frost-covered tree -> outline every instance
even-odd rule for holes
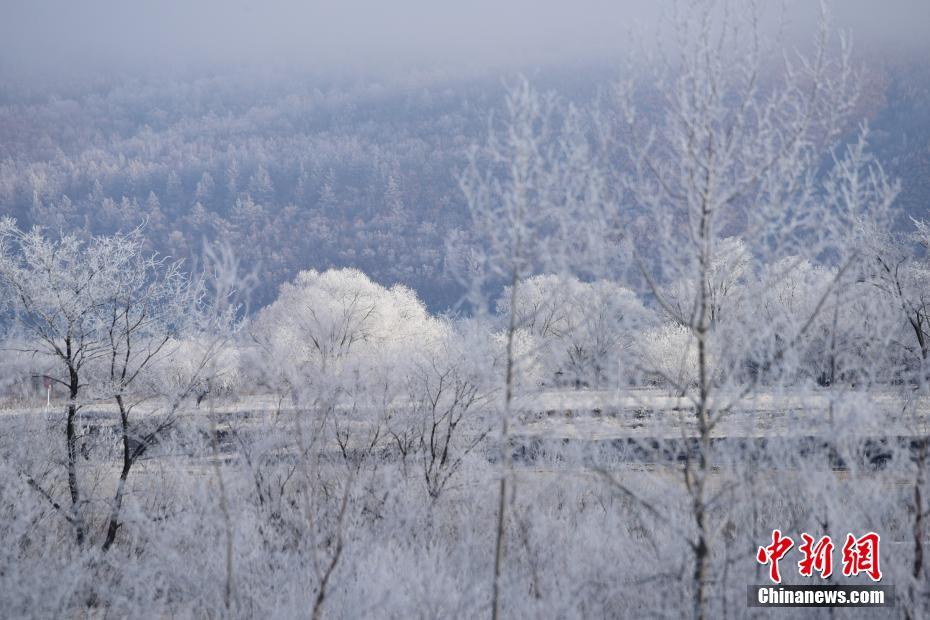
[[[215,182],[213,176],[207,171],[205,171],[198,182],[196,187],[195,196],[197,201],[203,203],[208,203],[212,201],[213,196],[215,189]]]
[[[274,194],[274,186],[270,175],[264,164],[260,164],[255,172],[249,179],[248,190],[251,195],[262,204],[273,200]]]
[[[410,289],[399,284],[387,290],[354,268],[321,272],[313,270],[301,272],[293,282],[284,284],[276,301],[264,309],[256,316],[252,329],[255,338],[272,357],[285,363],[302,377],[350,375],[381,363],[403,364],[408,353],[431,345],[442,332],[442,325],[429,315],[422,303]]]
[[[79,455],[82,441],[78,427],[77,415],[83,404],[81,397],[89,382],[87,369],[109,353],[104,317],[115,294],[121,271],[134,252],[126,251],[131,241],[124,238],[83,240],[72,234],[52,239],[39,229],[22,232],[11,219],[4,219],[0,225],[0,279],[13,308],[16,329],[21,330],[25,349],[55,361],[55,371],[49,378],[67,389],[68,395],[64,421],[65,450],[69,505],[62,513],[73,527],[76,541],[81,545],[86,537],[81,486],[78,473]],[[33,480],[32,484],[38,488],[40,482]]]
[[[645,308],[634,292],[614,282],[603,280],[584,282],[572,276],[531,276],[521,284],[514,310],[509,307],[513,296],[506,286],[496,308],[501,317],[515,316],[518,329],[525,331],[537,342],[532,355],[547,361],[546,382],[552,384],[599,387],[611,382],[617,383],[619,366],[627,356],[636,336],[654,322],[652,312]]]
[[[190,281],[177,263],[169,263],[143,250],[144,239],[139,228],[128,234],[82,240],[74,236],[50,237],[37,228],[23,233],[12,220],[4,220],[2,231],[2,255],[0,259],[0,279],[10,296],[14,318],[12,340],[17,348],[49,360],[49,379],[67,388],[68,398],[65,415],[66,463],[70,504],[66,517],[73,527],[78,545],[83,543],[87,534],[82,493],[78,453],[86,452],[78,418],[79,410],[89,402],[112,399],[118,407],[122,462],[111,505],[103,551],[108,549],[115,540],[128,477],[134,464],[174,421],[170,414],[155,424],[133,424],[129,416],[139,403],[167,394],[160,384],[159,364],[171,353],[170,341],[181,333],[197,307]],[[59,505],[34,477],[27,475],[31,485],[54,504]]]
[[[525,79],[508,93],[504,121],[491,127],[486,143],[473,149],[461,181],[477,241],[466,250],[457,249],[463,256],[461,277],[468,288],[467,299],[480,317],[490,310],[489,289],[502,285],[507,286],[510,298],[505,307],[516,310],[522,283],[537,271],[563,272],[571,263],[568,257],[578,257],[580,247],[595,247],[587,242],[596,230],[580,224],[590,220],[588,211],[602,205],[606,194],[599,166],[591,165],[599,153],[592,145],[583,112],[534,91]],[[501,469],[492,599],[492,618],[501,613],[501,583],[504,565],[504,543],[508,493],[513,493],[509,429],[518,374],[532,355],[520,355],[520,320],[514,311],[504,320],[505,357],[500,379]]]
[[[171,396],[175,401],[168,409],[177,409],[178,401],[189,395],[189,384],[177,394],[159,384],[158,365],[173,352],[171,342],[179,335],[188,331],[192,312],[198,312],[198,293],[179,262],[172,263],[144,252],[141,231],[137,230],[129,235],[99,240],[99,244],[112,247],[108,253],[116,264],[102,305],[97,310],[105,354],[100,357],[95,369],[100,375],[94,390],[97,395],[112,398],[117,404],[122,448],[122,463],[102,549],[106,551],[115,542],[128,477],[135,463],[175,422],[175,410],[170,410],[154,424],[132,424],[131,415],[137,405],[155,396]]]
[[[741,371],[747,362],[758,368],[780,364],[808,336],[831,300],[855,282],[861,258],[856,234],[864,218],[882,222],[897,191],[866,152],[864,136],[848,146],[836,143],[846,128],[856,93],[847,47],[831,52],[828,26],[822,25],[811,56],[786,60],[776,73],[771,72],[752,14],[730,13],[711,2],[685,10],[676,24],[675,57],[666,57],[648,80],[624,83],[617,92],[622,129],[618,135],[628,172],[620,172],[626,206],[649,220],[649,244],[632,243],[635,259],[657,305],[693,346],[682,347],[676,364],[644,358],[646,369],[662,374],[690,407],[697,449],[684,468],[684,485],[692,523],[685,529],[692,556],[691,589],[693,617],[714,616],[713,573],[718,539],[710,483],[716,455],[711,440],[717,427],[742,406],[743,399],[757,391],[759,373],[748,377]],[[777,285],[770,277],[757,287],[744,286],[749,272],[791,258],[813,261],[827,260],[835,275],[818,282],[804,316],[791,316],[789,325],[762,322],[753,302],[765,288]],[[658,89],[658,114],[643,111],[637,84]],[[669,367],[693,367],[687,383]],[[825,175],[818,173],[823,161],[833,164]],[[662,282],[675,283],[671,295]],[[758,346],[770,336],[769,347]]]

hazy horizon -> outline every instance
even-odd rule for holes
[[[59,0],[43,0],[6,7],[6,19],[0,20],[0,74],[17,81],[38,82],[74,77],[197,71],[203,73],[241,68],[311,70],[331,75],[374,74],[407,70],[450,68],[465,71],[504,71],[542,65],[613,60],[631,46],[648,46],[658,39],[658,24],[675,10],[675,2],[584,0],[569,3],[563,0],[515,0],[502,5],[485,0],[463,4],[407,0],[386,4],[365,0],[355,0],[338,4],[285,0],[257,3],[250,0],[183,2],[179,0],[127,3],[106,0],[72,3]],[[874,5],[866,0],[833,3],[830,7],[837,28],[851,31],[860,52],[893,51],[908,53],[926,48],[925,25],[930,22],[930,3],[913,0],[893,0],[884,4],[880,19],[876,19]],[[790,36],[809,37],[818,10],[815,4],[796,1],[762,7],[763,19],[770,27],[781,23]]]

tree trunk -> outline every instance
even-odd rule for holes
[[[702,620],[706,616],[707,595],[707,583],[709,572],[709,552],[707,518],[705,502],[705,488],[709,471],[710,427],[708,404],[709,380],[705,339],[706,331],[703,326],[698,329],[698,343],[700,394],[699,406],[697,411],[700,448],[697,473],[692,475],[692,498],[693,514],[697,531],[697,540],[694,547],[695,558],[693,572],[693,578],[696,590],[694,602],[693,617]]]
[[[507,518],[506,511],[507,482],[510,474],[512,453],[509,438],[509,421],[510,411],[513,395],[514,372],[513,355],[516,324],[515,313],[517,297],[517,288],[520,280],[519,272],[515,270],[513,274],[511,289],[511,300],[509,324],[507,336],[505,382],[504,409],[502,423],[502,436],[501,441],[503,470],[500,479],[497,527],[495,543],[495,553],[494,576],[492,595],[492,620],[497,620],[500,616],[500,584],[503,572],[504,552],[504,538]]]
[[[913,583],[918,587],[922,584],[921,577],[923,571],[924,557],[924,516],[922,494],[923,476],[923,469],[925,465],[929,440],[925,437],[920,439],[917,446],[916,465],[913,493],[915,516],[913,528],[914,558],[912,568]],[[920,597],[919,592],[912,592],[911,603],[915,608],[919,605]],[[920,617],[919,613],[914,615],[910,609],[906,609],[906,618]]]
[[[77,545],[83,545],[85,534],[81,515],[79,483],[77,477],[77,435],[75,425],[77,413],[77,405],[76,401],[79,389],[79,380],[77,372],[72,366],[69,370],[69,401],[66,416],[66,429],[68,480],[71,503],[71,509]]]
[[[112,506],[106,537],[101,550],[105,552],[112,546],[120,526],[119,519],[127,479],[134,461],[133,454],[130,444],[128,414],[121,394],[115,397],[119,408],[120,415],[123,450],[123,463]]]

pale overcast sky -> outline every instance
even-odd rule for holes
[[[648,41],[656,16],[673,3],[660,0],[346,0],[328,2],[303,0],[0,0],[0,67],[9,72],[50,76],[76,70],[101,71],[114,68],[133,70],[191,65],[199,66],[273,63],[345,71],[383,66],[394,68],[410,65],[453,64],[492,66],[604,57],[621,50],[631,28]],[[930,0],[839,0],[832,3],[838,26],[853,29],[859,46],[915,46],[926,41],[930,27]],[[794,27],[810,23],[817,3],[812,0],[789,0],[787,14]]]

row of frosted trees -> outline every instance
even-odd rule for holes
[[[877,531],[895,546],[884,577],[899,588],[898,614],[917,618],[926,610],[924,470],[927,448],[923,238],[926,224],[896,222],[893,204],[899,188],[868,153],[868,128],[853,117],[858,89],[845,36],[834,42],[825,18],[808,53],[775,54],[757,27],[758,15],[726,3],[699,3],[674,20],[666,34],[676,43],[612,90],[605,105],[583,110],[518,84],[507,101],[507,117],[473,153],[461,184],[486,246],[461,250],[474,308],[484,309],[488,282],[506,281],[512,310],[534,295],[540,272],[617,281],[642,292],[663,320],[645,353],[620,359],[622,383],[657,377],[676,397],[661,404],[651,392],[630,393],[625,431],[603,451],[590,444],[579,461],[603,483],[611,500],[604,512],[621,511],[624,544],[615,557],[628,568],[613,571],[624,595],[606,613],[684,614],[699,618],[747,615],[745,585],[764,582],[753,554],[775,527],[795,535]],[[548,328],[545,307],[510,313],[501,384],[501,459],[492,616],[513,614],[510,586],[519,579],[534,593],[539,577],[528,568],[514,575],[521,521],[535,509],[517,500],[529,483],[510,446],[521,437],[517,376],[528,356],[520,347],[524,326]],[[673,464],[648,476],[629,468],[630,453]],[[578,588],[610,588],[595,579]]]

